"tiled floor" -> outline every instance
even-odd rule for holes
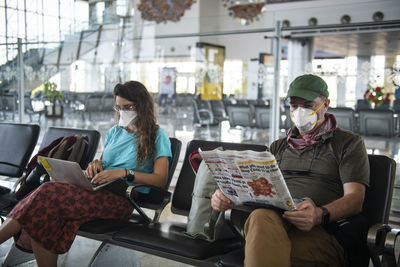
[[[176,179],[181,167],[187,142],[193,139],[199,139],[214,140],[228,142],[236,142],[266,144],[270,143],[268,130],[254,129],[241,129],[239,128],[231,129],[227,121],[222,122],[219,126],[205,127],[197,127],[193,125],[192,112],[190,108],[182,108],[180,109],[171,108],[163,110],[159,110],[159,124],[167,132],[169,136],[179,138],[183,143],[181,156],[175,174]],[[93,266],[189,266],[182,264],[126,249],[115,247],[107,247],[106,251],[94,262]],[[96,129],[101,133],[102,138],[98,148],[96,157],[99,157],[103,151],[105,134],[114,123],[113,114],[93,114],[91,122],[87,117],[83,120],[81,114],[72,113],[67,111],[63,119],[49,119],[41,118],[41,130],[39,142],[48,126],[57,126]],[[59,261],[59,266],[86,266],[94,252],[100,244],[100,242],[81,237],[77,237],[71,249],[67,254],[60,256]],[[392,157],[398,162],[400,162],[400,146],[398,138],[387,140],[370,138],[365,140],[367,148],[369,153],[382,154]],[[173,215],[168,207],[163,213],[161,220],[186,220],[182,217]],[[395,190],[394,194],[393,209],[400,211],[400,190]],[[0,257],[4,258],[12,243],[11,239],[0,246]],[[22,264],[14,265],[16,266],[36,266],[35,260]],[[396,183],[400,184],[400,167],[397,167]],[[398,213],[392,213],[391,220],[394,223],[399,220],[396,215]],[[175,178],[170,186],[174,187]],[[281,132],[282,137],[285,132]]]

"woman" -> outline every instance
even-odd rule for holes
[[[115,109],[117,113],[118,123],[107,132],[105,143],[105,148],[100,160],[95,160],[89,164],[85,172],[92,179],[92,183],[102,183],[116,180],[98,191],[87,191],[80,187],[53,182],[43,184],[24,199],[20,201],[10,213],[7,220],[0,227],[0,244],[14,235],[15,243],[20,249],[34,252],[38,266],[57,266],[57,256],[68,251],[80,226],[85,222],[95,219],[127,219],[134,210],[128,199],[123,196],[128,184],[138,184],[162,187],[167,180],[169,160],[171,156],[170,143],[168,136],[156,123],[153,99],[141,82],[131,81],[124,84],[117,84],[114,89]],[[141,186],[140,193],[148,193],[149,189]]]

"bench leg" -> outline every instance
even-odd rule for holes
[[[129,249],[110,244],[106,242],[103,242],[93,256],[91,260],[88,265],[88,267],[95,267],[121,266],[125,266],[140,267],[141,265],[140,260],[134,251]]]
[[[107,244],[104,240],[95,252],[92,257],[88,265],[88,267],[92,266],[93,262],[95,261],[97,257],[101,252],[104,247]]]

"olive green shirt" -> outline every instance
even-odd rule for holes
[[[289,190],[293,198],[298,198],[309,197],[318,205],[325,205],[343,196],[343,184],[350,182],[356,182],[369,186],[369,164],[368,157],[363,140],[360,136],[348,131],[337,128],[333,131],[321,136],[316,144],[297,150],[290,147],[287,143],[286,138],[280,139],[272,143],[270,150],[275,156],[287,184]]]

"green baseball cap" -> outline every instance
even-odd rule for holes
[[[292,81],[289,87],[286,98],[293,97],[293,96],[303,98],[309,101],[313,101],[316,98],[321,95],[327,97],[329,96],[328,87],[325,81],[321,78],[317,76],[310,74],[306,74],[297,77],[294,81]]]

